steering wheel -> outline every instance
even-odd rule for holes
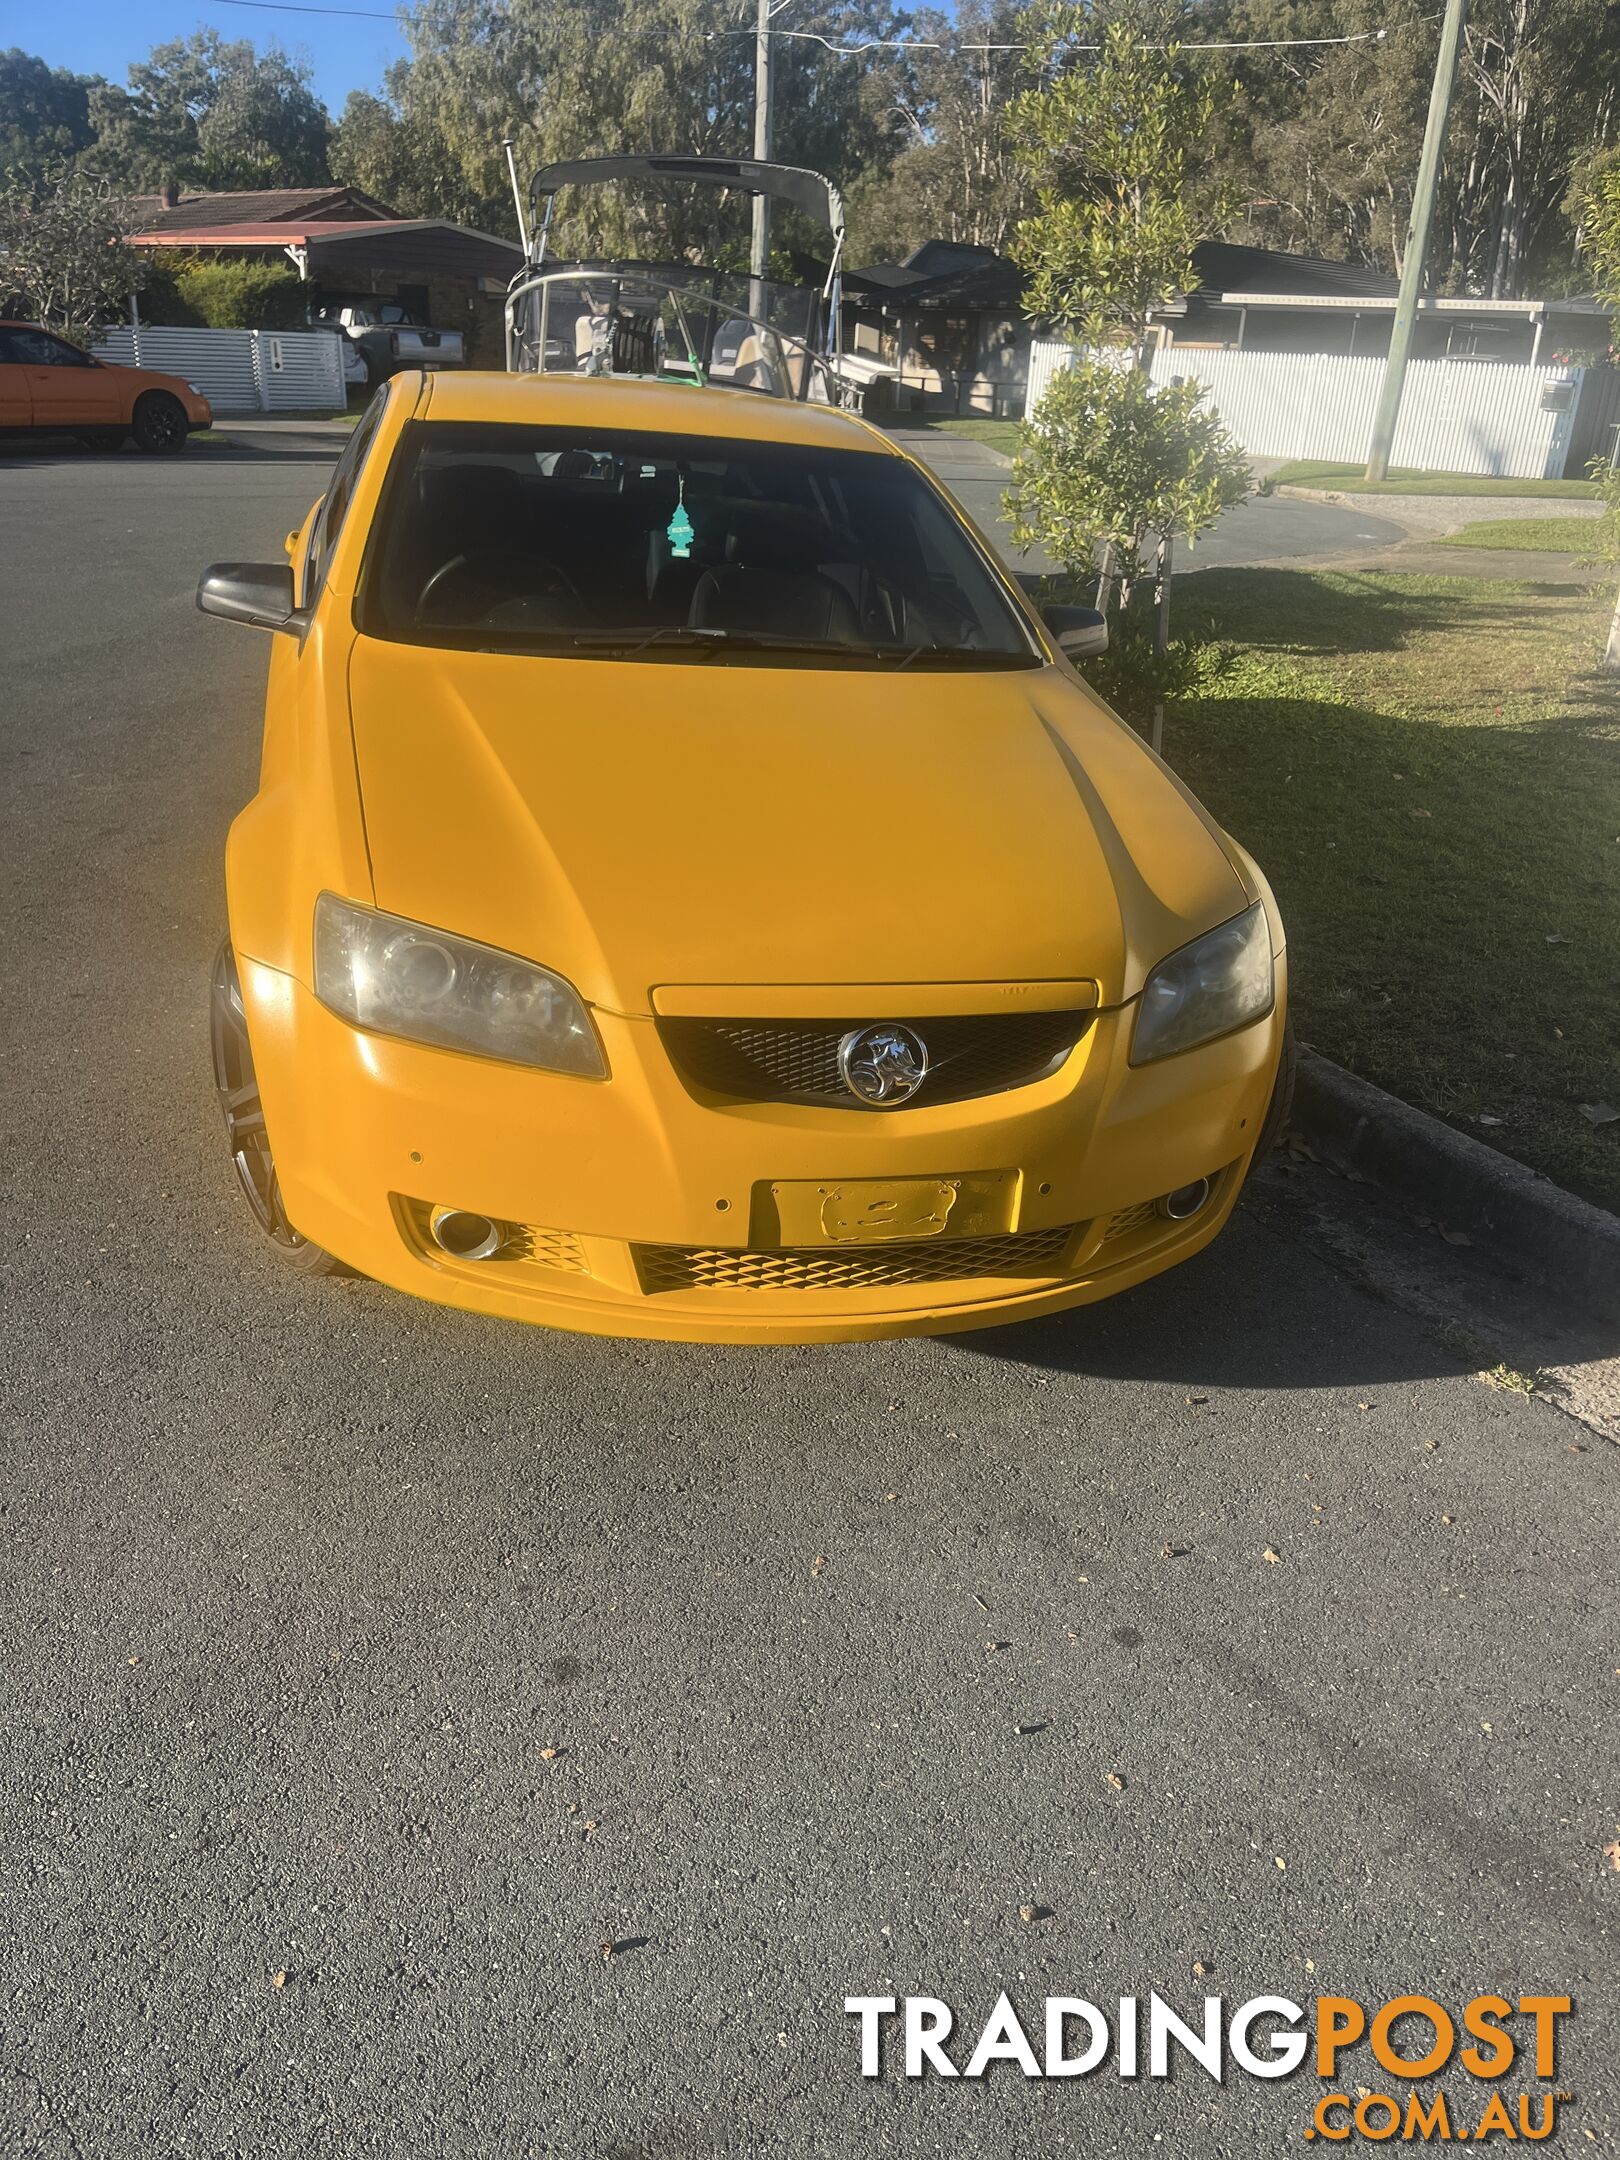
[[[473,601],[483,600],[488,608],[517,596],[530,585],[530,572],[542,572],[552,590],[559,590],[576,604],[581,600],[578,589],[570,577],[550,559],[518,549],[484,548],[456,554],[432,573],[421,588],[416,603],[417,616],[424,616],[437,595],[441,610],[447,605],[440,589],[456,580],[470,583]],[[478,620],[476,606],[473,611],[454,618],[468,624]]]

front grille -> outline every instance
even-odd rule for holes
[[[980,1239],[934,1240],[877,1247],[759,1251],[645,1245],[634,1249],[643,1290],[651,1293],[708,1289],[743,1291],[811,1292],[893,1287],[984,1278],[1049,1276],[1057,1272],[1075,1233],[1075,1226],[1059,1226],[1034,1232]]]
[[[849,1032],[875,1023],[867,1019],[756,1022],[724,1019],[659,1019],[660,1036],[684,1080],[714,1093],[749,1100],[801,1100],[850,1109],[869,1108],[846,1088],[838,1064],[839,1045]],[[995,1093],[1029,1084],[1055,1071],[1078,1042],[1093,1016],[1072,1011],[906,1019],[903,1023],[926,1043],[930,1070],[913,1100],[917,1107]]]

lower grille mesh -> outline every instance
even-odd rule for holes
[[[983,1239],[938,1240],[870,1247],[760,1251],[639,1245],[636,1256],[643,1288],[649,1293],[710,1289],[792,1292],[877,1288],[996,1277],[1042,1276],[1056,1272],[1075,1233],[1074,1226],[1059,1226],[1038,1231]]]
[[[1117,1212],[1110,1219],[1103,1242],[1109,1243],[1150,1225],[1159,1219],[1156,1202],[1149,1200]]]

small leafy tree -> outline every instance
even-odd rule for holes
[[[1166,532],[1195,537],[1250,491],[1248,460],[1207,404],[1197,381],[1177,381],[1155,390],[1144,371],[1106,356],[1083,356],[1055,378],[1023,434],[1013,470],[1012,520],[1020,546],[1038,543],[1074,577],[1089,571],[1102,551],[1110,550],[1125,606],[1136,584],[1150,574],[1158,536]]]
[[[1229,210],[1209,154],[1226,94],[1178,45],[1183,0],[1054,0],[1041,25],[1041,78],[1012,107],[1011,128],[1028,168],[1038,207],[1017,228],[1012,252],[1027,272],[1031,314],[1064,330],[1079,346],[1073,365],[1056,376],[1022,435],[1007,504],[1021,544],[1039,543],[1076,580],[1100,564],[1099,604],[1120,603],[1109,655],[1094,673],[1124,709],[1150,704],[1158,742],[1164,697],[1192,656],[1169,645],[1168,542],[1178,534],[1192,540],[1250,491],[1248,462],[1194,381],[1154,389],[1149,376],[1156,316],[1195,282],[1193,250]],[[1151,630],[1130,603],[1148,572],[1150,550],[1162,582]]]
[[[1620,319],[1620,150],[1611,151],[1591,162],[1584,180],[1578,208],[1583,248],[1595,276],[1597,295]],[[1597,541],[1603,558],[1611,564],[1620,563],[1620,463],[1599,459],[1589,469],[1598,484],[1605,509],[1598,523]],[[1606,671],[1620,673],[1620,598],[1619,594],[1609,630],[1603,664]]]
[[[26,316],[79,342],[87,342],[121,313],[125,299],[142,284],[144,266],[125,241],[133,220],[132,206],[98,177],[62,159],[33,175],[14,167],[0,179],[0,303],[18,307]]]
[[[1038,207],[1016,230],[1011,252],[1029,274],[1027,298],[1031,313],[1088,343],[1125,344],[1144,357],[1153,316],[1194,284],[1194,245],[1225,221],[1233,208],[1209,154],[1230,97],[1175,41],[1185,17],[1179,0],[1056,0],[1037,27],[1040,82],[1013,102],[1009,122],[1034,187]]]

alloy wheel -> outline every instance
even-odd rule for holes
[[[268,1138],[248,1033],[239,977],[232,947],[226,942],[216,959],[211,990],[210,1033],[215,1082],[226,1127],[228,1144],[239,1183],[260,1228],[273,1242],[291,1254],[306,1248],[308,1243],[289,1223]]]

